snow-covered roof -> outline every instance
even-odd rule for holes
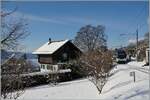
[[[47,42],[42,46],[33,52],[33,54],[52,54],[56,51],[66,43],[70,40],[64,40],[62,41],[52,41],[51,43]]]

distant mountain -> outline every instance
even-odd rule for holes
[[[31,53],[17,52],[7,51],[2,49],[1,52],[1,63],[2,63],[8,59],[12,57],[13,57],[18,59],[23,58],[32,63],[34,67],[35,66],[39,66],[38,60],[37,59],[37,55],[35,55]]]
[[[27,59],[37,59],[37,55],[35,55],[31,53],[17,52],[8,51],[4,50],[1,50],[1,57],[2,59],[10,57],[12,55],[14,55],[15,58],[18,58],[23,57]]]
[[[25,53],[25,54],[28,60],[29,59],[37,59],[38,58],[37,55],[30,53]]]

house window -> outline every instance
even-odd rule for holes
[[[45,64],[41,64],[41,69],[47,69],[47,65]]]
[[[67,58],[67,53],[63,53],[63,59],[66,60]]]
[[[68,58],[68,54],[67,53],[63,53],[61,58],[61,62],[66,62]]]
[[[43,69],[43,64],[41,64],[41,69]]]
[[[48,70],[53,70],[53,66],[48,64],[47,67]]]

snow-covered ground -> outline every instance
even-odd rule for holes
[[[113,75],[109,78],[109,80],[105,86],[104,86],[102,94],[101,93],[100,98],[105,99],[115,99],[128,100],[126,99],[135,100],[149,100],[149,92],[150,94],[149,85],[149,66],[145,66],[147,67],[145,68],[141,66],[144,65],[144,62],[135,62],[135,61],[124,65],[124,64],[117,65],[112,71]],[[136,80],[135,84],[133,81],[133,77],[131,77],[129,73],[133,71],[135,71]]]
[[[144,67],[140,67],[145,63],[143,62],[138,62],[134,61],[127,64],[120,64],[115,67],[111,72],[112,76],[111,76],[106,84],[103,89],[102,93],[100,94],[98,94],[98,92],[96,88],[88,79],[84,79],[73,81],[60,83],[56,86],[45,85],[32,88],[26,90],[24,94],[20,97],[17,99],[22,100],[41,100],[60,99],[101,99],[114,100],[112,99],[126,100],[130,99],[131,100],[149,100],[149,92],[150,94],[149,85],[149,66]],[[136,78],[136,82],[134,84],[133,80],[133,77],[132,77],[128,74],[133,71],[135,71]]]

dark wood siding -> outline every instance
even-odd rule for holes
[[[61,61],[62,62],[68,62],[70,60],[77,59],[79,55],[81,52],[79,49],[74,46],[71,42],[68,42],[60,48],[52,55],[53,57],[53,62],[56,63]],[[64,59],[63,55],[66,53],[67,55],[67,59]]]
[[[69,41],[69,42],[66,43],[66,44],[61,47],[51,55],[46,54],[44,55],[38,55],[39,59],[38,57],[39,63],[44,64],[56,64],[60,62],[68,62],[70,60],[77,59],[78,57],[81,53],[81,51],[73,44]]]
[[[52,59],[51,55],[39,55],[38,58],[39,63],[44,64],[52,64],[53,63],[53,59]]]

